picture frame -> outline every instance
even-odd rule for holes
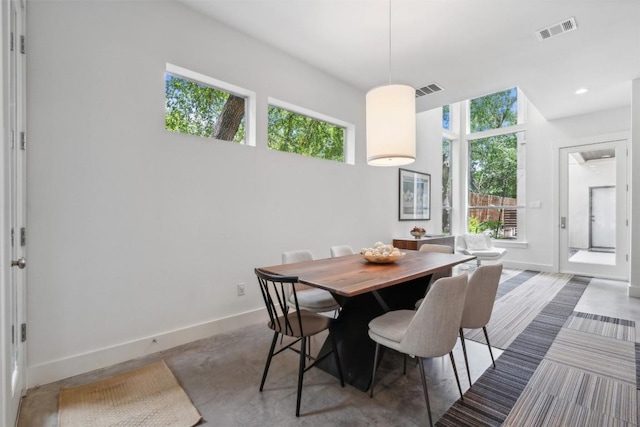
[[[430,207],[431,189],[430,191],[431,178],[430,174],[404,169],[399,169],[399,221],[424,220],[430,220]]]

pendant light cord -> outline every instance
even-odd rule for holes
[[[388,30],[389,34],[388,41],[389,39],[388,54],[388,84],[391,84],[391,0],[389,0],[388,5],[388,17],[389,21]]]

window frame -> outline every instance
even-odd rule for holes
[[[256,93],[250,90],[211,77],[170,63],[166,63],[165,72],[174,76],[192,81],[201,84],[241,97],[245,99],[245,141],[242,143],[235,143],[241,145],[256,146],[256,112],[257,108]],[[213,138],[209,138],[216,141],[225,142],[230,142]]]

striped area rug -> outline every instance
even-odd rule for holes
[[[541,273],[530,271],[524,271],[519,274],[502,281],[499,287],[494,306],[491,319],[487,326],[492,346],[501,349],[507,348],[513,341],[538,315],[541,311],[569,281],[572,275],[564,274]],[[485,343],[482,329],[465,331],[465,338],[478,342]]]
[[[496,361],[496,369],[489,368],[485,372],[464,395],[464,401],[458,400],[437,422],[437,426],[458,427],[470,427],[501,426],[506,419],[554,341],[558,333],[572,313],[575,306],[589,283],[589,277],[573,276],[548,304],[543,308],[535,319],[513,341]]]
[[[572,313],[505,421],[503,426],[637,426],[635,331],[634,322],[582,313]]]

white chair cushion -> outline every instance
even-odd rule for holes
[[[297,291],[296,294],[300,308],[307,308],[316,310],[327,309],[327,311],[331,311],[337,309],[337,303],[330,292],[320,289],[307,289],[309,290]],[[290,297],[290,302],[294,303],[293,294]]]
[[[468,250],[469,254],[477,257],[483,259],[497,259],[503,256],[507,249],[494,247],[486,250]]]
[[[464,238],[468,251],[482,250],[486,250],[490,248],[487,245],[486,238],[484,234],[465,234]]]
[[[412,310],[394,310],[375,318],[369,322],[369,336],[375,341],[385,346],[396,350],[400,350],[400,343],[405,334],[408,327],[416,312]]]

